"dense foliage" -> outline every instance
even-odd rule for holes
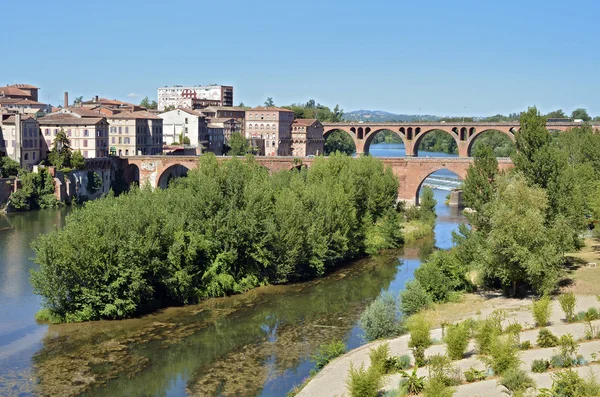
[[[476,138],[471,149],[472,153],[480,148],[485,147],[491,148],[495,157],[510,157],[515,153],[516,149],[515,144],[505,133],[491,129],[490,131],[484,132]]]
[[[156,304],[184,304],[196,302],[203,298],[241,292],[258,285],[308,279],[320,276],[347,260],[359,256],[372,249],[398,246],[401,239],[398,214],[394,209],[398,183],[392,172],[379,161],[370,157],[355,159],[340,155],[317,159],[309,170],[286,171],[270,175],[267,170],[251,159],[220,162],[212,154],[200,157],[197,169],[190,171],[187,177],[174,180],[168,189],[152,191],[148,188],[135,189],[118,197],[109,197],[88,203],[68,216],[64,228],[39,237],[33,244],[40,270],[32,273],[32,283],[36,292],[44,297],[44,307],[65,321],[131,317]]]
[[[403,144],[403,141],[397,133],[387,130],[385,130],[378,133],[377,134],[373,139],[371,143],[372,144],[378,144],[382,143],[393,144]]]
[[[325,141],[324,146],[324,152],[326,156],[333,154],[337,152],[343,153],[349,155],[355,154],[356,150],[354,142],[348,133],[344,131],[340,130],[335,130],[328,135]]]
[[[448,133],[444,131],[439,130],[435,130],[428,133],[421,139],[418,149],[427,151],[436,152],[440,152],[452,154],[458,154],[458,147],[456,142],[454,138]]]
[[[9,200],[11,208],[16,211],[27,211],[32,209],[45,208],[52,208],[57,207],[61,204],[55,197],[54,192],[55,190],[53,177],[46,169],[42,168],[36,173],[20,169],[19,174],[19,178],[21,181],[21,189],[12,193]]]
[[[19,167],[19,163],[5,156],[0,156],[0,177],[4,178],[13,177],[18,175]]]

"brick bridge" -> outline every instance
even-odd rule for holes
[[[368,153],[370,145],[373,139],[379,132],[387,130],[393,132],[401,138],[404,143],[407,157],[417,157],[419,144],[425,135],[435,130],[440,130],[450,134],[457,144],[459,157],[470,157],[473,144],[480,135],[488,131],[494,130],[505,133],[514,143],[515,139],[514,135],[519,129],[521,125],[517,122],[499,122],[495,123],[487,122],[447,123],[437,122],[379,122],[375,123],[343,122],[339,123],[323,123],[325,140],[332,131],[340,130],[349,134],[354,142],[357,154]],[[549,131],[564,131],[574,127],[581,126],[581,123],[565,122],[546,123]]]
[[[398,192],[398,198],[409,202],[418,204],[418,193],[424,179],[434,172],[444,169],[454,172],[462,179],[466,178],[467,170],[473,158],[417,158],[379,158],[386,166],[390,167],[398,179],[400,184]],[[168,156],[136,156],[121,158],[117,160],[124,171],[124,176],[128,183],[137,182],[142,185],[147,184],[154,188],[158,187],[165,188],[171,178],[185,175],[189,169],[197,168],[198,156]],[[298,166],[294,161],[294,157],[255,157],[256,161],[272,171],[288,170]],[[513,168],[512,160],[499,158],[499,166],[501,170]],[[310,167],[315,158],[302,158],[302,164]],[[224,160],[232,157],[217,157]]]

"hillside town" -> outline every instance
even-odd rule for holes
[[[0,88],[0,156],[6,156],[19,163],[21,168],[31,170],[46,160],[57,136],[61,130],[67,135],[72,151],[79,151],[85,159],[105,158],[112,156],[124,157],[144,155],[198,155],[209,152],[219,155],[227,154],[228,144],[233,134],[239,134],[251,143],[252,153],[261,156],[287,156],[302,157],[323,154],[323,126],[315,119],[295,119],[293,111],[272,106],[268,107],[245,108],[233,106],[233,87],[217,85],[199,86],[175,86],[158,88],[157,100],[146,106],[95,96],[86,101],[80,98],[70,103],[69,94],[65,91],[62,105],[57,107],[40,102],[39,87],[28,84],[13,84]]]

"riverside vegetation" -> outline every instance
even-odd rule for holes
[[[212,154],[200,157],[198,168],[189,172],[187,177],[174,180],[166,190],[134,189],[117,197],[110,196],[91,202],[69,214],[64,228],[39,237],[32,243],[40,269],[32,273],[31,280],[36,292],[43,296],[43,309],[37,317],[53,321],[79,321],[134,317],[159,305],[178,305],[194,303],[204,298],[238,293],[263,284],[291,282],[319,277],[350,259],[401,245],[401,214],[395,207],[398,183],[392,172],[379,161],[369,157],[354,159],[341,155],[316,159],[311,169],[279,172],[271,175],[251,158],[219,162]]]

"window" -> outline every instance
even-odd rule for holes
[[[185,124],[188,124],[188,119],[186,116],[185,120]]]
[[[24,160],[28,160],[28,153],[25,153],[24,156]]]
[[[118,133],[121,134],[122,134],[122,128],[120,125],[118,128]]]
[[[253,129],[252,126],[253,128],[252,124],[249,124],[249,128],[250,130]]]
[[[128,149],[125,150],[125,155],[128,155]]]
[[[45,135],[48,136],[50,135],[50,131],[47,127],[45,130]]]
[[[75,147],[77,147],[78,148],[80,144],[79,140],[75,140]]]
[[[112,137],[112,144],[115,144],[115,137]]]
[[[125,129],[125,133],[128,134],[129,133],[129,129],[126,125]]]
[[[84,137],[89,137],[89,130],[85,129],[84,132]]]
[[[118,139],[118,143],[121,144],[122,144],[122,139],[120,136]]]
[[[260,126],[261,131],[262,130],[264,129],[264,125],[262,123]]]
[[[89,151],[85,150],[83,152],[83,158],[84,156],[87,160],[88,156],[88,152]]]
[[[36,154],[34,151],[32,154],[32,159],[35,160],[36,158]]]
[[[272,144],[273,147],[275,147],[275,141],[273,141]]]
[[[85,139],[83,141],[83,147],[87,147],[88,145],[88,141],[89,140]]]
[[[56,136],[58,132],[58,129],[54,129],[54,136]]]
[[[269,147],[269,143],[267,140],[266,145],[266,147]]]

